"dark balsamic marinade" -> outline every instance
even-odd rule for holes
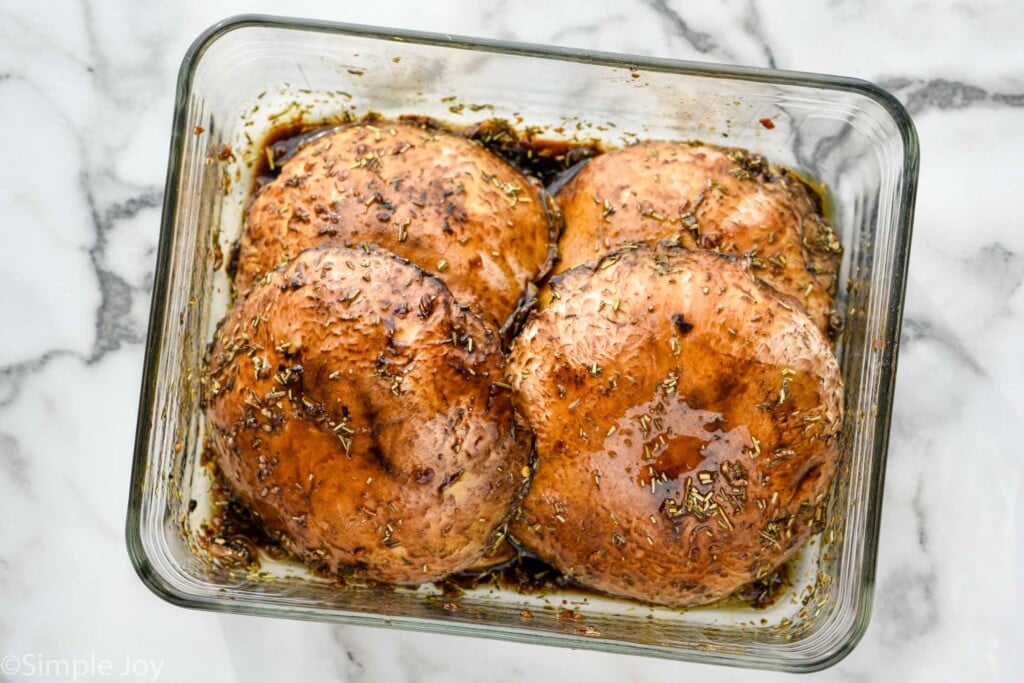
[[[465,126],[456,126],[427,117],[410,115],[398,118],[403,122],[417,124],[428,130],[437,130],[462,136],[475,141],[502,158],[525,175],[538,180],[545,188],[557,182],[566,170],[605,151],[604,147],[598,140],[564,140],[543,137],[539,131],[531,128],[520,131],[506,120],[493,118]],[[305,122],[278,125],[271,130],[264,143],[262,153],[258,154],[255,170],[255,191],[275,179],[280,173],[282,166],[308,143],[338,128],[338,124],[327,126]],[[370,114],[357,122],[383,122],[381,116]]]

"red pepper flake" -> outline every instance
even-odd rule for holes
[[[222,161],[226,161],[231,158],[232,153],[232,149],[230,145],[224,144],[218,151],[218,159]]]
[[[205,132],[205,128],[197,125],[194,129],[193,131],[195,135],[199,135]]]
[[[775,124],[771,118],[763,118],[758,121],[765,129],[771,130],[775,128]]]

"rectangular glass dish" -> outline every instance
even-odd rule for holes
[[[130,557],[142,580],[160,597],[179,605],[220,611],[403,628],[787,671],[813,671],[836,663],[857,644],[871,613],[879,518],[918,164],[917,136],[905,110],[892,96],[869,83],[844,78],[653,59],[300,20],[245,16],[223,21],[200,36],[186,55],[180,71],[142,388],[126,533]],[[529,595],[493,588],[471,589],[453,600],[431,586],[414,589],[339,587],[286,563],[264,562],[261,571],[220,568],[197,548],[197,535],[211,511],[210,478],[200,461],[203,441],[200,380],[205,348],[230,301],[223,260],[242,227],[242,214],[266,136],[281,123],[339,120],[373,111],[387,117],[416,113],[461,125],[496,116],[547,129],[547,137],[585,136],[617,147],[639,139],[695,140],[746,148],[799,171],[828,188],[829,211],[844,248],[836,307],[846,324],[837,347],[845,384],[846,417],[842,459],[828,507],[825,530],[811,539],[791,569],[791,587],[767,610],[734,605],[675,610],[579,593]]]

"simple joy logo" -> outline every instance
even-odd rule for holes
[[[159,678],[164,664],[163,660],[152,660],[125,655],[122,659],[100,657],[93,653],[86,657],[50,657],[38,652],[20,655],[10,654],[0,658],[0,674],[13,677],[36,678],[67,680],[74,682],[106,678],[155,683]]]

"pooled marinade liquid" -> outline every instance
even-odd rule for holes
[[[476,141],[527,176],[536,178],[552,195],[579,170],[587,160],[603,153],[606,149],[596,140],[562,140],[539,137],[531,132],[520,132],[505,120],[490,119],[468,126],[458,127],[421,116],[405,116],[399,120],[420,124],[426,128],[457,134]],[[289,557],[285,546],[265,531],[257,518],[232,493],[222,481],[212,459],[212,452],[208,451],[203,456],[215,482],[213,492],[216,514],[201,530],[200,543],[217,561],[226,566],[258,568],[260,550],[274,560]],[[495,588],[526,594],[570,593],[582,598],[602,595],[577,584],[541,559],[517,550],[510,560],[476,573],[465,573],[451,576],[435,584],[446,597],[454,598],[469,590]],[[269,134],[257,159],[252,197],[280,174],[282,166],[308,143],[338,127],[300,122],[277,126]],[[741,604],[764,609],[775,603],[792,584],[794,559],[759,580],[747,585],[715,604]],[[822,209],[827,211],[829,206],[820,186],[800,177],[812,190]],[[228,264],[228,277],[234,279],[238,249],[236,242]],[[371,114],[361,121],[384,121],[379,117]]]
[[[605,151],[604,147],[598,140],[563,140],[543,138],[528,132],[520,132],[507,121],[500,119],[489,119],[467,126],[458,127],[424,116],[402,116],[399,121],[420,125],[427,129],[452,133],[475,141],[502,158],[525,175],[535,178],[547,187],[560,182],[566,171],[576,165]],[[283,165],[309,142],[340,127],[299,122],[276,126],[271,130],[264,144],[264,153],[258,155],[255,170],[255,185],[253,194],[278,176]],[[384,122],[382,118],[371,114],[357,122]]]

